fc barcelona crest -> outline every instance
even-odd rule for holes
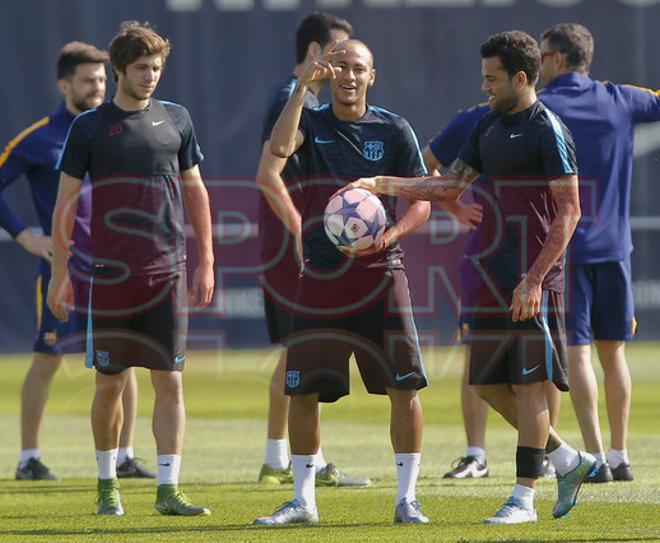
[[[100,367],[107,367],[110,363],[110,355],[108,351],[97,350],[96,353],[96,364]]]
[[[300,382],[300,370],[295,370],[291,371],[286,371],[286,383],[289,388],[295,388],[299,386]]]
[[[377,161],[381,160],[384,155],[384,142],[382,141],[373,140],[364,142],[362,153],[365,158],[370,161]]]

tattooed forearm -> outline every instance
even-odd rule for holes
[[[551,224],[550,228],[542,249],[535,261],[527,273],[528,280],[541,283],[551,268],[563,254],[577,225],[580,218],[580,208],[577,176],[571,174],[552,181],[550,185],[553,197],[557,206],[557,215]]]
[[[380,192],[387,194],[404,197],[416,200],[439,201],[455,201],[467,186],[480,174],[458,158],[452,165],[449,173],[444,176],[435,176],[419,178],[405,178],[383,177],[378,178]]]

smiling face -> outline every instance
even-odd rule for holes
[[[330,80],[330,88],[332,96],[334,102],[347,107],[366,105],[366,96],[368,88],[374,83],[376,72],[373,66],[373,56],[367,47],[363,44],[353,40],[338,44],[336,50],[342,50],[346,52],[331,63],[336,69],[336,77]]]
[[[511,78],[506,70],[505,70],[499,57],[495,56],[482,59],[482,71],[483,81],[481,90],[488,94],[490,108],[494,111],[500,113],[507,113],[517,106],[519,99],[519,92],[516,85],[518,74],[516,74]]]
[[[116,72],[118,83],[118,92],[133,100],[140,101],[148,100],[155,90],[162,74],[163,64],[163,57],[159,54],[148,56],[142,56],[133,62],[127,65],[123,72],[119,71]]]

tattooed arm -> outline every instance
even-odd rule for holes
[[[541,251],[523,279],[514,291],[511,309],[513,321],[527,320],[540,313],[540,309],[543,280],[552,267],[562,255],[568,244],[581,216],[578,186],[578,177],[572,173],[549,182],[553,198],[557,206],[557,215],[553,220]]]
[[[456,200],[467,186],[481,174],[459,158],[453,162],[447,175],[443,176],[437,176],[410,178],[379,176],[371,178],[362,178],[346,186],[343,190],[354,188],[363,188],[375,194],[383,194],[407,198],[413,200],[421,200],[443,202],[452,202]]]

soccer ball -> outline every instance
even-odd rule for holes
[[[335,246],[348,248],[352,250],[363,250],[367,249],[380,239],[385,229],[386,223],[386,216],[384,208],[378,197],[363,189],[356,188],[347,190],[331,198],[325,209],[324,218],[324,225],[327,236]]]

